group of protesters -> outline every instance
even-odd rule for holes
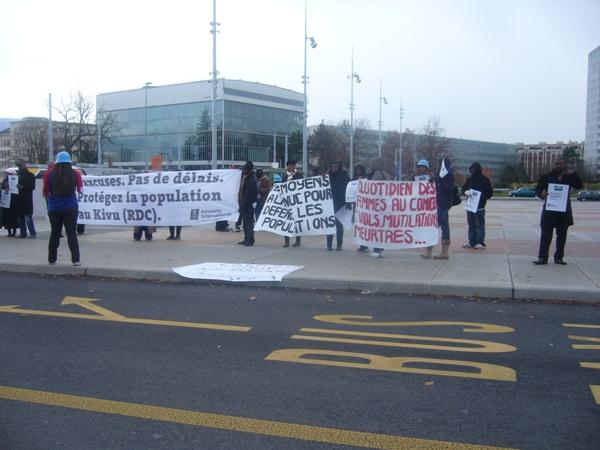
[[[470,175],[460,190],[456,187],[452,162],[447,158],[441,158],[434,169],[425,158],[417,162],[414,180],[434,183],[437,212],[437,224],[441,232],[441,251],[433,256],[433,246],[425,247],[421,257],[445,260],[449,258],[450,238],[449,210],[461,202],[460,194],[467,197],[474,195],[478,196],[475,210],[467,210],[468,240],[462,247],[477,250],[485,249],[485,213],[486,203],[493,195],[491,181],[484,175],[480,162],[473,162],[469,169]],[[52,265],[56,263],[58,249],[63,228],[66,233],[73,265],[80,265],[80,258],[77,234],[83,233],[83,224],[78,231],[78,204],[77,193],[83,192],[82,172],[73,168],[70,154],[62,150],[44,175],[43,186],[43,195],[46,199],[51,230],[48,248],[48,262]],[[249,161],[243,166],[238,196],[239,208],[239,217],[237,225],[243,225],[244,239],[237,244],[249,247],[255,244],[254,223],[259,218],[274,182],[286,182],[303,178],[303,174],[297,170],[295,160],[287,160],[285,174],[272,181],[262,169],[254,170],[253,162]],[[33,220],[33,191],[35,187],[35,177],[27,168],[24,162],[19,162],[17,173],[8,172],[2,183],[3,198],[9,194],[9,177],[17,177],[18,193],[10,193],[10,206],[1,208],[0,215],[0,225],[7,229],[9,237],[17,237],[17,229],[21,238],[35,238],[37,234]],[[538,258],[533,264],[546,265],[554,228],[557,233],[556,251],[554,255],[554,263],[561,265],[567,264],[563,261],[567,230],[573,222],[570,200],[567,196],[565,211],[547,210],[545,201],[540,224],[542,230]],[[344,208],[353,209],[353,204],[347,201],[346,190],[351,178],[340,162],[334,161],[323,175],[329,176],[334,213],[338,213]],[[566,169],[562,160],[557,160],[553,171],[542,176],[536,188],[537,196],[546,200],[552,184],[567,185],[569,189],[581,189],[583,185],[578,175],[573,171]],[[353,168],[352,180],[366,179],[380,181],[394,180],[382,158],[374,158],[369,172],[362,163]],[[336,240],[335,250],[340,251],[343,245],[344,227],[336,215],[335,222],[335,233],[326,235],[326,249],[332,252],[334,235]],[[134,229],[134,240],[140,240],[144,232],[147,240],[151,240],[156,227],[137,225]],[[169,240],[179,240],[182,226],[169,226]],[[382,258],[384,249],[375,247],[370,254],[374,258]],[[300,247],[301,236],[294,236],[292,247]],[[283,247],[290,247],[290,237],[285,236]],[[368,253],[369,249],[362,245],[356,251]]]

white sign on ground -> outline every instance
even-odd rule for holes
[[[127,225],[182,226],[199,225],[222,220],[235,219],[238,215],[238,195],[241,176],[239,170],[206,170],[196,171],[158,172],[108,176],[83,176],[83,192],[78,194],[79,206],[78,223],[98,225]]]
[[[203,264],[192,265],[173,268],[174,272],[186,278],[216,280],[220,280],[238,282],[263,281],[281,281],[284,276],[292,272],[303,268],[303,266],[287,265],[246,264],[218,263],[201,263]]]

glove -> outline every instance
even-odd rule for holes
[[[467,197],[471,196],[471,190],[467,190],[466,189],[465,194]]]

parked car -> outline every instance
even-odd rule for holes
[[[536,196],[535,189],[534,187],[522,187],[515,190],[509,191],[508,194],[509,197],[534,197]]]
[[[587,201],[600,201],[600,191],[580,191],[577,196],[577,200],[584,202]]]

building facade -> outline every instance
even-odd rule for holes
[[[212,85],[209,80],[160,86],[148,85],[139,89],[99,94],[97,98],[97,121],[105,120],[109,117],[114,123],[113,131],[101,137],[101,160],[115,166],[139,168],[148,167],[152,158],[160,157],[167,168],[200,168],[210,166],[212,158]],[[218,79],[217,83],[216,112],[218,165],[224,167],[242,164],[249,159],[260,165],[284,165],[286,157],[299,158],[297,140],[293,135],[302,131],[303,94],[273,86],[238,80]]]
[[[567,143],[559,142],[552,144],[548,144],[544,142],[537,144],[525,144],[519,143],[516,149],[517,163],[523,167],[530,182],[536,181],[545,173],[550,171],[556,159],[562,158],[565,152],[570,148],[580,159],[585,159],[583,142],[571,141]]]
[[[586,115],[586,131],[585,135],[586,161],[591,170],[596,174],[600,174],[600,46],[588,54],[588,69],[587,92]]]

